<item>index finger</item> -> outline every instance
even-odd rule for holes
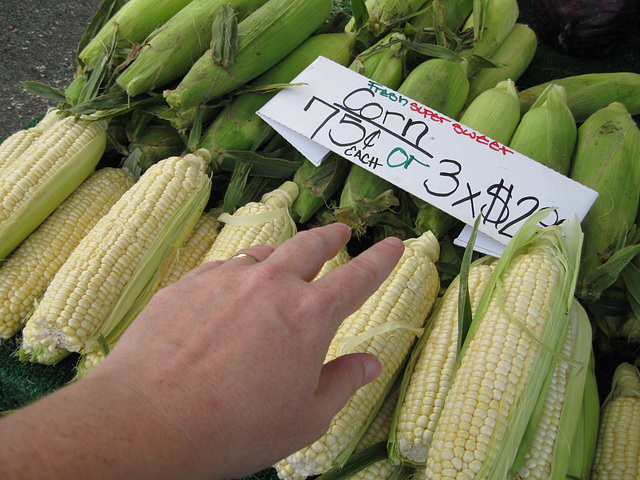
[[[359,308],[375,292],[391,273],[398,263],[404,251],[404,243],[397,237],[388,237],[373,245],[345,264],[339,266],[314,282],[314,288],[321,289],[323,297],[333,299],[340,299],[340,301],[327,302],[328,307],[333,311],[329,318],[335,318],[341,321]]]
[[[351,229],[346,225],[339,222],[330,224],[301,231],[275,249],[263,263],[278,263],[281,269],[293,272],[304,280],[309,281],[313,280],[322,267],[324,263],[334,257],[349,240],[351,236]]]

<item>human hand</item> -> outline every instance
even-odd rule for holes
[[[161,470],[169,478],[235,478],[258,471],[317,439],[325,432],[331,419],[357,389],[377,376],[381,367],[376,358],[366,354],[347,355],[323,365],[328,346],[340,322],[362,304],[390,273],[402,254],[403,244],[398,238],[386,239],[320,279],[311,282],[325,261],[333,257],[350,238],[350,231],[344,224],[334,224],[299,233],[280,246],[258,246],[245,250],[260,261],[243,258],[205,264],[155,295],[100,366],[79,383],[120,380],[120,386],[137,400],[130,406],[131,434],[142,438],[152,429],[159,438],[149,440],[159,459],[180,459]],[[185,474],[187,467],[194,477]]]

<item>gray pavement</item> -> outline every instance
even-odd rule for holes
[[[51,102],[25,91],[20,82],[27,80],[37,81],[62,90],[72,79],[77,66],[75,57],[76,47],[86,27],[101,4],[101,0],[67,0],[63,1],[43,0],[0,0],[0,139],[4,138],[44,112]]]

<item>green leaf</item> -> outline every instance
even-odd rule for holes
[[[26,90],[37,95],[48,99],[53,100],[58,103],[66,103],[66,97],[64,92],[60,90],[35,81],[23,81],[22,84]]]
[[[237,161],[234,166],[233,172],[224,196],[223,205],[223,212],[231,213],[235,210],[241,196],[247,183],[252,167],[252,165],[247,162]]]
[[[386,442],[379,442],[351,456],[342,468],[334,468],[316,478],[316,480],[343,480],[352,476],[371,465],[388,457],[386,447]]]
[[[634,315],[640,318],[640,270],[633,263],[629,263],[621,272],[625,282],[627,296]]]
[[[640,245],[630,245],[615,252],[605,263],[601,265],[588,275],[576,289],[576,293],[579,298],[584,299],[597,300],[602,292],[614,284],[621,274],[623,270],[629,263],[640,251]]]
[[[291,177],[301,164],[301,161],[270,157],[266,157],[254,152],[237,150],[229,150],[221,155],[219,159],[220,165],[223,170],[230,171],[234,171],[236,163],[242,162],[252,166],[252,175],[273,178],[285,179]]]
[[[102,4],[94,15],[82,36],[77,46],[76,57],[79,64],[83,66],[83,64],[79,57],[80,52],[84,49],[109,20],[126,2],[128,0],[103,0]]]
[[[362,29],[367,23],[369,19],[369,14],[364,0],[351,0],[351,8],[354,21],[355,28],[354,29],[356,32]]]
[[[465,340],[471,324],[473,317],[471,306],[470,296],[468,286],[469,270],[473,255],[473,248],[477,235],[481,216],[478,216],[475,223],[468,243],[465,249],[460,268],[460,283],[458,297],[458,331],[457,352],[460,352]]]

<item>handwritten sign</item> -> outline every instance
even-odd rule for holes
[[[257,112],[317,166],[330,150],[340,155],[470,225],[481,215],[479,231],[504,246],[526,219],[535,212],[547,207],[556,208],[545,220],[545,224],[557,224],[568,218],[583,218],[597,196],[596,192],[450,118],[323,57],[319,57],[292,82],[300,85],[284,89]]]

